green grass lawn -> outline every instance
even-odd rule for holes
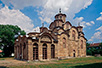
[[[70,58],[70,59],[64,59],[64,60],[54,60],[55,61],[35,62],[38,63],[38,64],[34,64],[35,63],[34,61],[32,61],[28,63],[29,65],[21,65],[21,66],[9,66],[10,68],[102,68],[102,57],[83,57],[83,58]],[[52,63],[49,63],[49,62],[52,62]],[[47,63],[47,64],[44,64],[44,63]],[[3,68],[6,68],[6,67],[3,67]],[[41,63],[39,64],[39,63]],[[53,63],[54,62],[54,63]]]

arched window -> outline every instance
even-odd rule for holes
[[[47,59],[47,44],[43,44],[43,59]]]
[[[35,43],[33,45],[33,60],[38,60],[38,45],[39,44]]]
[[[51,47],[51,58],[55,58],[55,45],[52,44]]]
[[[63,41],[63,47],[66,48],[66,38],[64,36]]]
[[[62,16],[60,16],[60,19],[62,19]]]
[[[73,57],[76,57],[76,52],[77,51],[73,50]]]
[[[72,33],[72,37],[74,41],[75,39],[75,31],[73,29]]]
[[[83,40],[81,40],[81,49],[83,49]]]
[[[24,43],[23,49],[27,48],[26,47],[26,44]]]

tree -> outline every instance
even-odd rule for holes
[[[8,25],[0,25],[0,49],[3,49],[4,56],[10,56],[12,52],[13,54],[14,52],[14,43],[16,38],[20,35],[25,35],[26,34],[24,30],[21,30],[18,26]]]
[[[92,55],[92,53],[90,49],[88,49],[88,45],[89,46],[91,45],[88,43],[86,43],[86,51],[87,55]]]
[[[102,41],[99,45],[101,48],[102,50]]]
[[[100,53],[102,56],[102,41],[99,46],[100,46]]]
[[[86,47],[90,46],[90,44],[88,43],[86,43]]]

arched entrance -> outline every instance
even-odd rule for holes
[[[77,56],[75,54],[75,50],[73,50],[73,57]]]
[[[38,45],[39,44],[35,43],[33,45],[33,60],[38,60]]]
[[[47,44],[43,44],[43,59],[47,59]]]
[[[51,47],[51,58],[55,58],[55,45],[52,44]]]

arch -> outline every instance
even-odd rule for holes
[[[78,32],[77,28],[73,26],[72,26],[69,32],[70,38],[72,40],[78,40],[79,33]]]
[[[83,49],[83,40],[81,40],[81,49]]]
[[[53,43],[51,46],[51,58],[55,58],[55,45]]]
[[[73,57],[77,56],[76,55],[76,51],[74,49],[73,51]]]
[[[52,42],[51,37],[47,35],[43,35],[41,38],[41,41],[48,42]]]
[[[55,26],[55,24],[56,23],[52,22],[49,27],[51,29],[53,29]]]
[[[72,25],[71,24],[68,20],[64,25],[64,30],[66,30],[70,29]]]
[[[76,33],[73,29],[72,33],[72,37],[74,41],[76,38],[75,39],[76,35]]]
[[[66,48],[66,39],[67,38],[63,37],[63,48]]]
[[[41,34],[41,39],[43,36],[47,36],[51,39],[52,37],[54,40],[54,37],[52,36],[53,35],[47,32],[43,32],[45,33]]]
[[[46,45],[44,42],[42,51],[43,55],[43,59],[47,59],[47,44]]]
[[[35,43],[33,45],[33,60],[38,60],[38,45],[39,44]]]

